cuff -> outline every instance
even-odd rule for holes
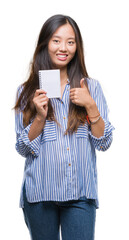
[[[28,137],[29,129],[30,131],[31,124],[27,126],[24,130],[22,134],[22,138],[24,143],[29,151],[29,153],[30,153],[35,157],[37,157],[39,154],[41,139],[42,133],[36,138],[34,140],[30,141]]]
[[[103,119],[105,124],[104,135],[99,138],[95,137],[92,133],[90,129],[89,133],[92,143],[97,150],[102,151],[106,151],[110,146],[112,142],[112,132],[114,129],[114,127],[109,123],[111,122],[106,121]]]

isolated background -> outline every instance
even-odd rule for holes
[[[65,0],[46,1],[36,0],[18,1],[14,0],[10,1],[5,0],[0,5],[0,109],[1,113],[0,122],[0,135],[1,141],[0,148],[1,150],[0,157],[0,225],[1,229],[0,234],[0,239],[29,240],[29,233],[24,223],[22,211],[19,207],[19,198],[25,160],[15,151],[15,136],[14,113],[11,109],[14,106],[17,87],[26,80],[28,72],[28,67],[33,55],[38,35],[43,23],[51,16],[59,13],[69,15],[78,23],[84,40],[86,66],[90,76],[100,81],[110,110],[109,118],[115,128],[113,144],[107,152],[103,153],[97,152],[98,158],[97,162],[98,166],[99,198],[100,204],[100,208],[97,212],[96,223],[96,240],[100,240],[129,239],[128,223],[129,207],[129,196],[128,191],[129,175],[128,136],[129,132],[128,128],[129,113],[128,115],[129,75],[128,71],[129,55],[129,16],[128,1],[124,0],[88,0],[83,1]]]

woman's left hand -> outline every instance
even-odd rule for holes
[[[91,96],[88,90],[88,89],[84,83],[84,79],[81,79],[80,82],[80,88],[74,88],[70,90],[70,98],[72,102],[73,103],[77,105],[85,107],[86,110],[89,117],[89,120],[93,122],[97,120],[98,116],[100,115],[99,111],[95,102]],[[96,122],[96,124],[92,124],[91,126],[91,130],[93,135],[98,138],[104,135],[104,130],[105,126],[104,122],[102,118],[99,118],[99,121]]]
[[[85,84],[84,83],[84,78],[80,80],[80,86],[82,87],[78,88],[74,88],[70,89],[70,98],[72,102],[73,103],[77,105],[85,107],[86,109],[90,107],[90,104],[91,106],[94,102],[93,98],[91,97],[89,92]]]

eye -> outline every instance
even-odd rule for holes
[[[76,42],[72,41],[69,41],[68,44],[70,45],[72,45]]]
[[[52,41],[55,43],[59,43],[59,40],[55,39]]]

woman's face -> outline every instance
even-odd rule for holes
[[[48,52],[49,54],[54,67],[59,69],[67,67],[67,64],[71,61],[75,54],[76,50],[76,46],[75,35],[74,31],[72,27],[68,22],[67,24],[63,25],[56,30],[52,36],[48,44]]]

